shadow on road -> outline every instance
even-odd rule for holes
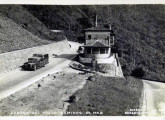
[[[160,82],[161,83],[165,83],[165,81],[159,80],[154,80],[145,78],[141,78],[145,81],[158,82],[159,83]]]

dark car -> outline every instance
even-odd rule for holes
[[[33,57],[30,58],[29,57],[28,62],[24,63],[24,66],[23,64],[22,69],[27,70],[34,70],[34,71],[39,68],[43,67],[47,64],[49,63],[49,55],[47,54],[33,54]]]

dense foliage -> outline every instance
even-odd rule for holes
[[[122,53],[121,62],[123,70],[125,75],[131,75],[133,69],[140,66],[143,67],[146,73],[145,78],[152,79],[160,80],[164,80],[165,76],[164,66],[165,66],[165,34],[165,6],[163,5],[109,5],[104,6],[23,6],[28,10],[41,21],[49,28],[54,29],[60,29],[65,30],[65,35],[71,40],[77,40],[77,38],[82,40],[82,32],[84,28],[90,27],[94,24],[94,20],[95,14],[97,14],[99,23],[105,23],[111,21],[114,25],[116,36],[116,44],[119,48]]]
[[[131,75],[137,78],[142,78],[145,74],[145,72],[142,68],[138,67],[140,68],[136,68],[133,70]]]

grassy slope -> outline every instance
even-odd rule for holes
[[[27,11],[24,7],[17,5],[12,6],[8,5],[7,6],[3,5],[4,6],[0,6],[0,32],[1,36],[0,41],[0,53],[7,52],[15,50],[22,49],[35,46],[40,45],[46,44],[54,42],[50,40],[56,40],[57,42],[56,36],[51,33],[49,29],[36,18]]]
[[[138,79],[130,78],[124,79],[126,78],[114,78],[108,77],[98,76],[96,77],[97,81],[94,82],[88,81],[84,87],[80,90],[75,93],[75,95],[80,97],[80,99],[79,101],[75,103],[71,103],[71,104],[67,110],[67,111],[74,112],[83,112],[83,115],[87,115],[84,113],[90,111],[91,113],[96,112],[103,112],[103,115],[110,116],[116,116],[125,115],[124,112],[129,112],[130,109],[135,109],[140,107],[140,100],[142,92],[143,86],[142,81]]]
[[[64,29],[66,33],[67,37],[73,40],[82,35],[82,29],[85,28],[90,27],[93,23],[95,13],[97,13],[99,23],[106,22],[110,20],[114,23],[115,27],[116,37],[116,43],[119,47],[122,52],[121,65],[122,63],[124,74],[127,75],[131,75],[131,71],[135,68],[140,66],[145,70],[146,74],[145,78],[160,80],[164,80],[165,76],[165,70],[164,72],[165,62],[165,33],[164,35],[165,30],[165,26],[164,22],[165,18],[165,5],[114,5],[110,6],[105,6],[41,6],[25,6],[31,13],[44,23],[47,27],[51,28]]]

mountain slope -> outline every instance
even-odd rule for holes
[[[19,5],[10,6],[10,5],[5,6],[4,4],[4,6],[0,6],[0,13],[1,13],[7,17],[11,19],[16,23],[20,25],[25,29],[26,29],[35,35],[39,36],[40,38],[47,39],[51,39],[51,31],[41,22],[30,13],[23,7]]]
[[[19,5],[11,5],[13,6],[7,5],[3,5],[1,6],[0,7],[0,49],[0,53],[8,52],[16,50],[21,49],[32,47],[45,44],[51,43],[56,41],[61,40],[57,35],[51,33],[50,29],[49,29],[23,7]]]
[[[131,75],[132,70],[138,67],[142,67],[146,73],[145,78],[149,79],[162,80],[164,81],[165,75],[165,70],[164,72],[165,64],[165,32],[165,5],[107,5],[103,6],[23,6],[28,10],[36,17],[41,21],[49,28],[64,29],[68,38],[75,40],[79,39],[83,40],[82,31],[84,28],[91,27],[94,22],[94,17],[97,12],[97,14],[99,23],[104,23],[109,21],[113,22],[115,28],[116,38],[116,44],[122,52],[121,62],[122,66],[125,76]]]
[[[0,15],[0,37],[1,35],[0,40],[0,53],[13,51],[14,50],[23,49],[29,47],[31,47],[39,45],[51,43],[51,41],[48,41],[41,39],[38,37],[34,35],[30,32],[24,29],[19,25],[14,22],[10,19],[1,14]]]

